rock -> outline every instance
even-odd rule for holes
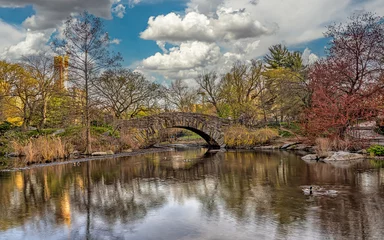
[[[9,153],[5,156],[10,157],[18,157],[22,156],[18,153],[14,152],[10,153]]]
[[[108,155],[107,152],[95,152],[90,155],[94,156],[103,156]]]
[[[82,154],[80,152],[76,150],[77,151],[74,151],[70,154],[76,156],[78,156]]]
[[[340,152],[336,152],[332,155],[324,159],[324,161],[341,161],[356,160],[360,160],[364,158],[365,158],[364,155],[356,153],[353,153],[341,151]]]
[[[266,146],[261,146],[255,147],[252,149],[259,150],[273,150],[277,148],[278,148],[278,147],[270,145]]]
[[[313,147],[305,144],[298,144],[300,145],[296,145],[295,150],[308,151],[314,150],[311,148]]]
[[[365,149],[363,149],[356,152],[359,154],[363,154],[364,155],[368,154],[367,150]]]
[[[302,160],[307,161],[316,161],[317,157],[317,155],[315,154],[311,154],[307,155],[303,157],[302,156]]]
[[[108,155],[114,155],[115,153],[111,150],[109,150],[105,153]]]
[[[65,129],[59,129],[57,130],[51,135],[55,136],[60,134],[65,133]]]
[[[287,143],[285,144],[279,148],[283,149],[287,149],[292,146],[299,144],[297,143]]]
[[[133,152],[132,149],[125,149],[127,150],[122,150],[122,153],[129,153]]]

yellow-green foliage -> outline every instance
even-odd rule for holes
[[[70,144],[64,143],[60,137],[54,137],[42,136],[37,138],[32,138],[25,142],[21,142],[13,141],[11,144],[12,149],[20,156],[25,156],[25,160],[27,163],[36,162],[46,162],[51,161],[57,159],[63,159],[69,156],[70,151],[72,150]]]
[[[228,129],[225,133],[225,144],[230,148],[242,148],[251,147],[267,143],[278,136],[278,132],[276,129],[266,128],[259,129],[255,130],[251,130],[243,126],[233,126]]]

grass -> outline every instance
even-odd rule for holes
[[[233,126],[229,128],[225,131],[225,144],[230,148],[248,148],[269,143],[271,141],[279,136],[277,129],[268,128],[264,128],[253,130],[247,128],[243,126],[237,125],[238,126]]]
[[[317,156],[321,158],[326,157],[328,157],[329,153],[332,149],[332,143],[330,139],[326,138],[317,138],[315,141],[316,148],[315,146]]]
[[[15,140],[11,142],[11,149],[20,156],[24,156],[23,161],[28,164],[31,163],[39,163],[50,162],[54,160],[63,159],[67,158],[72,150],[72,145],[64,141],[59,137],[41,136],[37,138],[32,138],[27,141],[22,141],[20,142]]]

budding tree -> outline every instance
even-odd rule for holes
[[[70,17],[66,20],[63,34],[63,38],[56,38],[53,42],[53,50],[59,54],[66,55],[69,57],[68,67],[69,71],[69,80],[85,94],[85,104],[84,108],[86,132],[86,148],[85,153],[87,154],[91,153],[90,110],[90,92],[91,82],[95,81],[101,71],[117,65],[122,59],[120,54],[111,54],[108,49],[110,42],[109,34],[105,31],[103,23],[101,19],[92,15],[85,11],[79,15]]]

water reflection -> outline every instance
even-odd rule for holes
[[[83,163],[79,166],[65,165],[33,169],[21,172],[0,172],[0,239],[256,239],[380,239],[384,233],[383,207],[384,203],[384,170],[380,161],[366,161],[339,166],[320,163],[310,164],[303,162],[298,156],[285,152],[222,152],[205,154],[205,149],[186,150],[182,151]],[[339,190],[337,197],[324,196],[303,196],[300,187],[304,185],[318,185]]]

